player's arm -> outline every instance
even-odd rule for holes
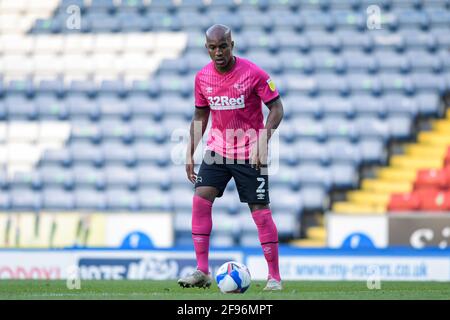
[[[267,132],[267,143],[271,137],[273,133],[278,127],[282,120],[284,115],[284,111],[282,102],[280,97],[279,97],[275,99],[275,100],[268,103],[267,106],[270,110],[266,121],[265,128]]]
[[[258,141],[258,145],[252,149],[252,153],[250,158],[252,166],[258,169],[262,165],[267,165],[268,143],[271,137],[275,131],[278,127],[282,120],[284,115],[283,105],[280,97],[279,96],[266,104],[270,111],[269,112],[264,129],[260,133]]]
[[[194,184],[196,180],[196,174],[194,171],[194,154],[197,147],[199,143],[202,138],[207,126],[210,112],[210,107],[196,107],[194,115],[190,125],[190,138],[188,144],[186,156],[186,171],[188,179]]]

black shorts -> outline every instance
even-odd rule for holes
[[[254,203],[267,204],[270,202],[269,197],[269,183],[267,171],[267,166],[260,169],[252,168],[248,160],[231,160],[223,157],[213,151],[207,150],[199,170],[195,187],[204,186],[211,186],[217,188],[219,192],[218,197],[221,197],[229,181],[233,176],[239,195],[240,201],[246,203]]]

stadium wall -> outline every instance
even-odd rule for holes
[[[170,249],[139,250],[101,249],[56,249],[52,250],[24,249],[0,249],[0,279],[53,279],[110,280],[160,280],[175,279],[192,271],[196,264],[193,250],[189,247],[177,247]],[[280,270],[284,280],[370,281],[374,280],[385,281],[443,281],[450,282],[450,250],[429,248],[421,250],[405,248],[371,249],[304,249],[280,246]],[[229,249],[213,248],[210,259],[213,274],[222,263],[232,260],[247,263],[254,280],[265,280],[267,273],[267,267],[260,248],[237,248]]]

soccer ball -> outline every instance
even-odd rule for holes
[[[244,264],[234,261],[230,261],[223,264],[218,270],[216,274],[216,281],[221,292],[224,293],[243,293],[249,288],[251,281],[251,277],[250,273],[248,269]]]

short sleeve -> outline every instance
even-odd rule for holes
[[[274,82],[266,72],[259,68],[256,71],[256,83],[255,85],[256,93],[266,105],[271,102],[275,100],[279,97],[279,93]]]
[[[201,90],[200,82],[199,79],[199,75],[197,74],[195,78],[195,89],[194,87],[195,95],[195,106],[198,107],[208,107],[209,105],[208,101],[207,100],[203,94]]]

